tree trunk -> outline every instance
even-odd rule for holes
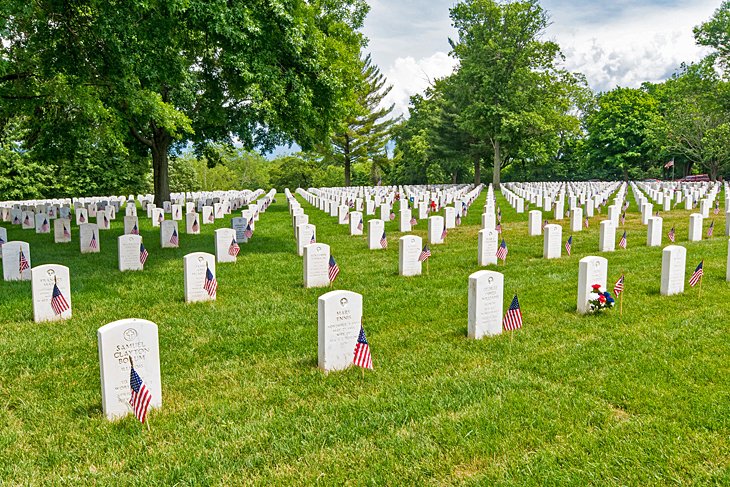
[[[496,139],[493,144],[494,148],[494,157],[493,180],[493,186],[495,190],[499,189],[500,185],[501,159],[501,152],[500,142]]]
[[[477,186],[482,183],[481,182],[481,158],[478,156],[476,156],[474,162],[474,185]]]
[[[345,135],[344,158],[344,183],[347,188],[351,185],[351,171],[350,148],[350,140],[348,135]]]
[[[171,137],[162,129],[157,129],[154,134],[151,145],[154,185],[155,203],[158,207],[162,207],[164,201],[170,201],[169,170],[168,152],[172,141]]]
[[[458,176],[458,175],[456,171],[452,173],[452,184],[457,184]]]

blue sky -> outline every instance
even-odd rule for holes
[[[618,86],[637,87],[644,81],[658,82],[667,79],[681,64],[699,60],[706,53],[694,43],[692,28],[711,17],[722,0],[663,0],[641,1],[617,0],[603,2],[586,0],[542,0],[541,5],[549,13],[551,24],[546,34],[546,38],[557,41],[566,57],[565,68],[584,73],[591,88],[603,92]],[[456,63],[449,55],[448,37],[455,37],[448,11],[456,2],[449,0],[368,0],[371,10],[366,20],[364,33],[370,39],[367,49],[393,88],[385,103],[395,103],[398,114],[407,112],[409,97],[424,90],[432,80],[450,74]],[[275,154],[294,152],[280,147]]]

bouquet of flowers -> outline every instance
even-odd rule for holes
[[[603,291],[599,284],[592,285],[592,290],[588,297],[589,309],[592,313],[597,313],[605,309],[608,309],[613,307],[615,303],[614,299],[608,291]]]

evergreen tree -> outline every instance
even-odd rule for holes
[[[362,83],[354,101],[350,114],[331,137],[330,146],[323,151],[328,161],[344,166],[345,185],[350,187],[352,164],[366,162],[370,163],[372,183],[377,182],[380,171],[387,163],[387,145],[391,138],[391,128],[400,119],[391,117],[395,104],[383,108],[380,104],[392,88],[377,66],[372,63],[371,55],[367,55],[361,62],[361,73]]]

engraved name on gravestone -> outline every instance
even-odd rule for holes
[[[318,302],[318,366],[325,371],[342,370],[348,368],[353,362],[355,346],[358,338],[362,317],[362,295],[348,291],[332,291],[319,297]]]
[[[31,273],[34,322],[38,322],[67,320],[72,316],[71,304],[71,295],[69,269],[65,266],[54,264],[47,264],[34,267]],[[58,286],[58,293],[54,299],[54,286]]]
[[[481,270],[469,275],[468,302],[468,338],[479,339],[486,335],[492,336],[502,333],[503,297],[503,287],[504,277],[500,272]]]
[[[147,320],[135,319],[124,319],[102,326],[97,332],[103,412],[108,420],[115,420],[133,412],[129,401],[131,396],[130,381],[130,356],[135,369],[151,394],[150,409],[162,407],[158,330],[157,325]]]

